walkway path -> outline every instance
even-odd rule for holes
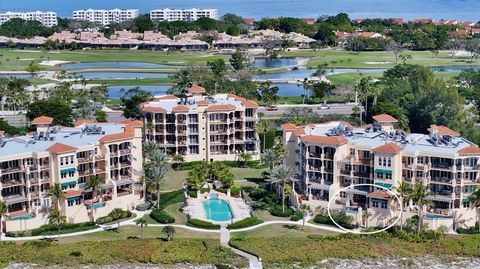
[[[9,241],[24,241],[33,240],[50,239],[68,237],[76,236],[94,233],[116,228],[118,224],[113,224],[109,225],[102,225],[98,228],[93,229],[84,231],[77,232],[58,235],[54,235],[18,237],[8,237],[3,234],[1,236],[2,240]],[[264,226],[276,224],[293,225],[302,225],[302,220],[297,221],[266,221],[260,224],[250,227],[229,231],[233,233],[253,230]],[[149,224],[148,227],[158,227],[171,226],[175,227],[203,233],[221,233],[221,230],[210,230],[199,228],[189,226],[181,224]],[[134,210],[133,213],[135,213],[136,217],[120,222],[120,226],[136,225],[134,221],[150,213],[150,211],[138,211]],[[308,223],[308,218],[305,226],[328,231],[342,233],[346,232],[336,227]]]

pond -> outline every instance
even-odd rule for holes
[[[266,68],[274,68],[291,67],[297,65],[298,65],[299,61],[295,58],[282,58],[276,59],[260,58],[256,58],[254,64],[255,67]]]
[[[82,62],[78,63],[71,63],[60,65],[60,67],[68,69],[83,69],[106,68],[116,68],[120,69],[125,68],[125,69],[132,68],[179,68],[182,66],[174,65],[168,65],[155,63],[137,62]]]
[[[155,78],[166,78],[171,74],[163,73],[155,73],[123,72],[78,72],[80,73],[75,73],[75,75],[82,76],[87,79],[134,79]]]
[[[158,85],[140,86],[128,85],[126,86],[109,86],[108,88],[109,94],[109,98],[116,99],[120,99],[121,95],[122,97],[121,90],[123,89],[127,90],[132,88],[136,88],[137,87],[143,90],[152,94],[153,96],[162,95],[166,94],[169,88],[170,90],[171,86],[165,85]]]
[[[440,67],[442,66],[436,66],[432,67],[432,70],[435,72],[460,72],[466,70],[472,69],[476,70],[480,70],[480,66],[478,65],[473,65],[471,66],[446,66]]]
[[[27,79],[33,77],[29,74],[0,74],[0,78],[12,78],[10,77],[18,78]]]
[[[206,213],[206,217],[210,220],[215,221],[228,221],[232,219],[233,218],[233,214],[231,210],[230,206],[228,202],[217,198],[212,198],[208,200],[203,202],[203,205]]]

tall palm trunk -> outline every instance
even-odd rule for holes
[[[143,241],[144,235],[144,227],[142,223],[141,228],[141,238]]]
[[[160,209],[160,185],[161,184],[157,183],[157,209]]]
[[[282,213],[284,213],[285,209],[285,193],[284,184],[282,184]]]
[[[417,233],[420,233],[422,226],[422,206],[419,206],[418,212],[419,222],[417,228]]]
[[[2,246],[2,237],[3,229],[3,225],[2,220],[3,222],[3,217],[4,216],[0,215],[0,249]]]

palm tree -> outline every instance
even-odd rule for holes
[[[3,222],[3,217],[6,215],[7,211],[7,207],[4,202],[0,201],[0,247],[2,246],[1,237],[3,230],[2,224]]]
[[[399,186],[396,190],[399,196],[403,207],[406,208],[412,192],[412,190],[410,187],[408,182],[404,180],[400,182]],[[403,216],[402,219],[400,221],[400,228],[403,229]],[[401,214],[403,213],[402,211]]]
[[[274,165],[277,161],[277,154],[275,150],[271,148],[264,150],[263,157],[264,161],[269,164],[269,172],[271,173],[272,170]]]
[[[252,155],[250,153],[246,152],[242,152],[241,154],[240,152],[239,158],[243,164],[244,167],[246,167],[249,161],[252,160]]]
[[[355,86],[355,90],[359,93],[360,99],[364,101],[365,103],[365,118],[367,118],[368,108],[368,97],[369,95],[372,91],[372,84],[371,82],[372,78],[370,77],[365,77],[360,79],[359,83]]]
[[[366,227],[368,230],[369,222],[369,217],[371,216],[371,212],[368,211],[368,208],[362,212],[362,218],[365,225],[365,229]]]
[[[119,232],[120,228],[120,223],[123,215],[123,211],[121,209],[115,208],[117,209],[111,210],[113,211],[109,214],[111,218],[117,221],[117,232]]]
[[[282,213],[284,213],[285,207],[285,185],[290,179],[292,175],[292,172],[290,168],[284,165],[278,165],[273,168],[271,172],[269,181],[275,184],[276,184],[280,185],[282,193]]]
[[[61,224],[66,222],[66,217],[60,214],[62,213],[57,209],[55,209],[48,215],[49,224],[56,224],[58,229],[58,233],[59,237],[60,235]]]
[[[185,158],[181,155],[179,154],[177,154],[172,157],[172,162],[175,164],[179,165],[185,162]]]
[[[160,167],[155,167],[149,171],[149,176],[147,180],[149,182],[154,185],[156,190],[157,196],[157,206],[158,210],[160,207],[160,184],[167,178],[166,174],[166,170]]]
[[[59,201],[63,194],[62,189],[59,183],[55,183],[50,187],[49,194],[52,198],[52,204],[54,204],[54,209],[57,210],[59,209]]]
[[[478,187],[475,192],[474,192],[469,196],[470,202],[470,207],[475,209],[477,214],[477,220],[479,224],[479,232],[480,230],[480,222],[479,218],[478,209],[480,206],[480,187]]]
[[[94,210],[94,202],[97,196],[97,191],[99,188],[102,182],[100,178],[97,176],[91,176],[87,181],[85,185],[85,188],[93,190],[92,191],[92,206],[91,204],[92,212],[92,217],[93,221],[95,221]]]
[[[144,237],[143,235],[144,233],[144,227],[148,226],[148,223],[144,217],[143,217],[139,219],[138,219],[135,221],[136,225],[140,225],[141,229],[141,239],[145,238]]]
[[[430,194],[430,190],[424,185],[420,182],[416,182],[415,185],[410,197],[412,200],[416,205],[418,209],[418,217],[419,221],[417,231],[418,234],[421,230],[422,222],[423,207],[431,204],[431,200],[427,199]]]
[[[164,233],[167,237],[167,241],[171,241],[169,240],[173,239],[173,235],[175,234],[175,228],[172,226],[166,226],[162,229],[162,233]]]
[[[263,114],[264,113],[260,113],[262,112],[258,113],[259,121],[257,125],[257,132],[263,134],[263,148],[262,152],[265,152],[265,146],[266,138],[266,134],[269,128],[269,126],[268,121],[264,120],[262,120]]]

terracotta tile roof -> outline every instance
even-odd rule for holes
[[[369,198],[386,199],[386,200],[390,199],[394,197],[393,195],[385,191],[377,191],[369,194],[368,195]]]
[[[260,106],[255,102],[242,97],[236,95],[231,93],[228,93],[227,96],[229,98],[233,98],[239,101],[247,108],[257,108]]]
[[[390,143],[374,148],[373,151],[377,152],[386,153],[397,154],[403,150],[404,149],[400,146],[394,143]]]
[[[154,101],[165,100],[176,100],[181,99],[173,95],[166,95],[155,99]]]
[[[80,190],[66,190],[68,191],[64,191],[64,194],[65,198],[76,197],[82,195],[82,191]]]
[[[398,120],[391,116],[387,114],[379,114],[381,115],[376,115],[372,117],[376,122],[382,122],[386,123],[389,122],[394,123],[398,122]]]
[[[201,101],[197,101],[196,104],[199,106],[208,106],[209,104],[210,103],[206,100],[199,100]]]
[[[189,112],[189,110],[190,110],[188,106],[182,105],[176,105],[178,106],[174,106],[172,109],[172,112]]]
[[[431,132],[434,130],[435,130],[441,135],[450,135],[455,137],[459,137],[460,135],[460,133],[456,132],[445,126],[439,125],[431,125],[430,128],[427,129],[427,131]]]
[[[125,132],[121,133],[107,135],[101,138],[99,141],[104,143],[109,142],[124,140],[130,139],[134,138],[134,129],[131,127],[126,125]]]
[[[59,143],[55,143],[55,144],[51,146],[46,150],[49,151],[51,153],[57,154],[60,153],[71,152],[77,150],[78,148],[70,146],[65,144]]]
[[[321,136],[311,135],[307,135],[302,138],[305,142],[312,143],[319,143],[337,145],[343,145],[348,143],[348,140],[345,138],[341,136]]]
[[[131,127],[143,127],[143,122],[139,120],[128,120],[121,122],[121,123]]]
[[[168,112],[164,109],[160,107],[144,107],[143,110],[144,112],[157,113],[165,113]]]
[[[357,128],[361,128],[364,129],[368,128],[372,126],[372,124],[364,124],[366,125],[357,126]]]
[[[4,136],[5,135],[5,131],[1,130],[0,131],[0,136]]]
[[[211,105],[207,107],[206,111],[227,111],[234,110],[237,108],[233,105],[231,104],[227,104],[225,105]]]
[[[87,124],[93,124],[94,122],[93,120],[87,119],[79,119],[81,120],[77,120],[75,123],[75,127],[82,126],[80,125]]]
[[[52,123],[54,119],[50,117],[45,116],[42,116],[38,117],[34,119],[33,119],[31,123],[35,125],[40,124],[50,124]]]
[[[188,89],[188,92],[193,94],[194,93],[204,93],[206,92],[205,88],[201,87],[202,86],[195,85]]]
[[[459,154],[480,154],[480,148],[478,146],[472,145],[470,146],[469,146],[458,151]]]
[[[293,130],[297,129],[296,125],[295,125],[291,123],[284,123],[286,124],[282,124],[281,127],[284,130]]]

